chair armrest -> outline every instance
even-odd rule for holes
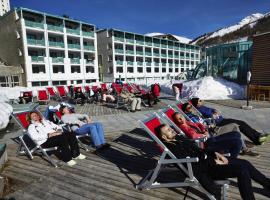
[[[167,159],[160,161],[159,162],[163,164],[174,164],[183,163],[187,163],[198,162],[199,160],[200,159],[196,157],[194,158],[188,158],[188,157],[184,159]]]

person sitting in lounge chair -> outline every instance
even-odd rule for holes
[[[72,132],[67,132],[63,133],[63,131],[61,127],[57,125],[56,125],[49,121],[42,118],[42,117],[38,112],[34,111],[29,113],[28,118],[30,122],[30,124],[28,128],[28,132],[30,136],[34,141],[37,145],[39,145],[43,148],[48,148],[58,146],[59,151],[62,159],[65,162],[70,166],[77,164],[75,163],[77,162],[72,159],[85,159],[85,156],[81,154],[80,153],[79,147],[76,138],[75,134]]]
[[[137,97],[132,93],[131,93],[125,88],[123,88],[120,94],[121,97],[123,98],[125,103],[130,103],[131,105],[131,112],[133,112],[140,111],[141,109],[141,98]]]
[[[184,132],[187,137],[192,139],[196,139],[204,137],[208,137],[205,143],[205,146],[208,151],[223,151],[228,152],[230,153],[232,157],[237,157],[240,152],[241,148],[242,150],[242,145],[241,136],[239,132],[229,132],[225,134],[217,136],[211,137],[208,132],[202,124],[198,123],[194,123],[185,119],[184,116],[177,112],[173,114],[173,119],[175,124]]]
[[[106,91],[101,91],[101,98],[103,99],[101,99],[103,103],[106,102],[116,102],[116,100],[114,96],[112,94],[111,96],[112,89],[110,89]]]
[[[79,87],[78,87],[75,92],[75,96],[74,99],[77,100],[75,99],[80,99],[81,106],[82,105],[84,105],[86,98],[86,97],[83,93],[81,88]]]
[[[101,123],[97,122],[93,122],[89,116],[85,114],[81,114],[71,113],[68,107],[66,106],[62,106],[59,111],[63,114],[61,119],[64,123],[69,124],[71,125],[71,129],[78,135],[86,134],[90,135],[95,146],[97,150],[100,150],[106,147],[111,146],[105,142],[104,133],[103,127]],[[85,123],[84,119],[85,120],[87,121]]]
[[[238,119],[226,118],[223,117],[220,112],[215,109],[208,107],[205,106],[203,101],[201,99],[197,98],[193,98],[191,101],[194,107],[198,109],[198,110],[203,116],[207,118],[211,118],[215,119],[215,122],[217,126],[222,126],[230,123],[234,123],[239,125],[239,127],[240,131],[256,145],[260,145],[266,142],[268,135],[269,134],[264,134],[259,132],[254,129],[244,121]]]
[[[252,187],[251,179],[262,185],[266,190],[270,191],[270,179],[263,174],[259,171],[248,161],[232,157],[227,158],[223,156],[223,155],[213,151],[210,152],[200,148],[191,141],[187,139],[176,134],[168,125],[163,124],[158,127],[154,130],[159,138],[170,151],[178,158],[195,157],[199,157],[199,162],[192,164],[195,176],[206,190],[215,195],[218,200],[221,196],[221,191],[219,186],[214,183],[214,180],[223,180],[229,178],[237,178],[239,191],[242,199],[249,200],[255,200]]]

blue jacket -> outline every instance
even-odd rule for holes
[[[215,109],[204,106],[201,106],[196,109],[206,118],[212,118],[213,116],[213,112],[214,114],[216,110]],[[215,123],[218,124],[223,120],[223,117],[221,116],[218,117],[220,118],[215,119]]]

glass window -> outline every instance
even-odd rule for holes
[[[94,66],[86,66],[86,73],[94,73],[95,71],[95,70]]]
[[[147,73],[151,73],[151,67],[147,67],[146,70]]]
[[[71,73],[81,73],[81,71],[80,66],[71,66]]]
[[[117,73],[123,73],[123,67],[117,67],[116,69]]]
[[[155,73],[159,73],[159,68],[154,68]]]
[[[64,66],[63,65],[59,65],[57,66],[53,66],[53,73],[65,73],[64,68]]]
[[[138,67],[137,69],[138,73],[143,73],[143,68],[142,67]]]
[[[162,73],[166,73],[166,68],[162,68]]]
[[[8,77],[6,76],[0,76],[0,86],[3,87],[9,87],[8,81]]]

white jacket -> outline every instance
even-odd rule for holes
[[[45,120],[43,119],[41,123],[39,122],[33,122],[29,125],[28,129],[28,133],[32,139],[36,142],[37,145],[40,145],[44,143],[48,138],[48,134],[54,132],[58,129],[62,129],[61,127],[47,120]]]

